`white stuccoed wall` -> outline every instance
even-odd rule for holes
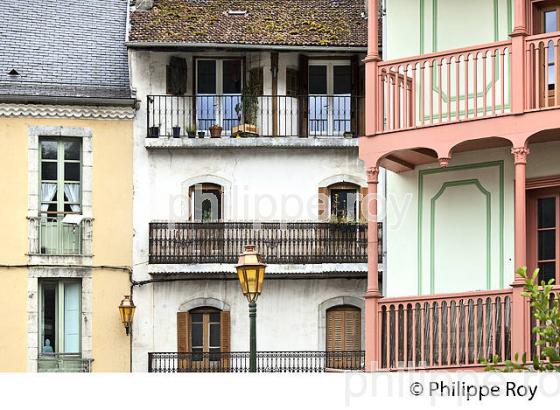
[[[345,180],[367,187],[363,162],[357,159],[357,147],[332,149],[260,148],[191,150],[187,149],[147,150],[145,146],[146,128],[146,94],[165,94],[165,67],[170,55],[181,55],[187,58],[189,76],[193,75],[191,54],[130,51],[131,78],[141,104],[134,123],[134,281],[150,279],[148,271],[148,223],[155,220],[185,221],[188,214],[186,197],[189,186],[195,183],[214,182],[224,186],[224,215],[226,220],[295,221],[317,221],[318,187]],[[198,280],[134,287],[134,299],[137,309],[134,326],[133,349],[133,371],[147,371],[147,351],[176,351],[176,312],[180,305],[193,298],[208,297],[219,299],[231,306],[232,330],[232,350],[248,350],[248,309],[236,281],[202,281]],[[270,280],[265,283],[265,290],[259,302],[258,348],[262,350],[316,350],[320,348],[319,305],[329,299],[342,296],[351,296],[360,300],[366,288],[366,279],[315,279],[311,280]],[[286,55],[280,54],[279,95],[285,91],[285,66],[297,66],[297,53]],[[270,61],[268,53],[262,53],[260,61],[264,67],[264,93],[270,93],[271,74],[267,66]],[[258,57],[247,58],[248,65],[258,64]],[[218,54],[197,51],[196,56]],[[192,78],[188,78],[188,86],[192,86]]]

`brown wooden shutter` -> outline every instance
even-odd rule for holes
[[[231,353],[231,330],[230,311],[222,311],[220,315],[220,321],[221,345],[221,353]],[[224,368],[228,368],[231,361],[229,355],[222,355],[222,365]]]
[[[308,137],[308,102],[309,86],[308,82],[309,68],[309,60],[306,55],[300,54],[299,57],[299,95],[298,99],[299,113],[299,137]]]
[[[185,58],[175,57],[171,57],[169,65],[166,66],[166,90],[167,94],[176,95],[184,95],[187,90],[187,64]]]
[[[358,115],[359,103],[357,98],[359,93],[359,65],[358,56],[354,55],[351,60],[351,131],[353,132],[354,136],[358,136],[359,128],[358,119]]]
[[[177,312],[177,351],[180,353],[185,353],[190,351],[190,331],[189,316],[190,316],[188,312]]]
[[[359,214],[359,221],[362,222],[366,223],[368,219],[367,217],[368,215],[367,197],[368,193],[368,188],[366,187],[360,187],[360,196],[359,207],[360,205]]]
[[[318,216],[319,220],[325,222],[329,220],[328,209],[328,199],[329,201],[328,193],[329,191],[327,187],[320,187],[318,190]]]

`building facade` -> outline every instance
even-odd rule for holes
[[[133,327],[133,371],[231,370],[249,348],[249,312],[235,273],[235,264],[245,245],[254,244],[268,265],[263,293],[258,303],[257,348],[269,358],[293,358],[295,368],[314,359],[318,369],[325,369],[325,352],[347,352],[349,368],[361,368],[365,333],[363,294],[366,288],[367,256],[367,229],[362,209],[367,186],[363,163],[358,157],[357,136],[364,134],[364,64],[367,37],[364,2],[360,0],[328,1],[292,1],[289,8],[280,2],[225,1],[195,2],[154,0],[153,4],[139,3],[132,12],[128,41],[132,86],[141,105],[134,123],[134,300],[137,310]]]
[[[382,5],[370,0],[369,7],[384,15],[383,61],[375,45],[379,28],[376,21],[369,20],[370,47],[366,61],[366,136],[360,139],[360,153],[368,172],[370,194],[376,192],[380,167],[387,170],[387,202],[400,203],[404,212],[387,212],[386,237],[387,255],[385,293],[378,290],[373,264],[366,299],[366,364],[383,369],[481,367],[480,359],[497,355],[503,360],[525,352],[535,353],[529,309],[521,294],[523,281],[515,272],[518,267],[540,268],[540,280],[560,279],[557,245],[559,146],[558,89],[558,1],[413,1],[385,0]],[[368,255],[375,260],[377,247],[372,236]]]
[[[118,307],[123,295],[130,294],[132,226],[132,120],[135,110],[130,91],[126,48],[124,44],[128,2],[120,0],[115,2],[93,1],[88,2],[68,1],[63,6],[32,1],[18,1],[0,5],[4,23],[0,51],[0,134],[3,204],[0,208],[2,227],[0,258],[0,304],[4,313],[0,318],[0,371],[112,371],[127,372],[130,367],[130,343],[120,322]]]

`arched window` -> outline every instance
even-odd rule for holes
[[[206,369],[215,366],[225,366],[228,362],[229,358],[224,353],[230,352],[230,312],[217,309],[217,308],[204,306],[192,309],[187,312],[177,312],[177,349],[179,353],[191,353],[185,357],[185,361],[182,366],[198,367]]]
[[[319,188],[319,219],[336,223],[357,221],[362,219],[361,204],[361,198],[367,194],[367,188],[362,188],[357,184],[343,182],[330,185],[324,188]]]
[[[204,183],[194,185],[189,188],[190,210],[190,220],[200,222],[214,222],[223,220],[223,189],[220,185],[208,183]]]

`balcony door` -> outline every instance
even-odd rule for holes
[[[241,97],[243,73],[242,68],[242,59],[197,59],[196,66],[196,100],[197,130],[206,132],[212,125],[217,124],[223,128],[223,134],[228,135],[233,127],[240,124],[241,116]]]
[[[557,51],[552,40],[545,46],[541,45],[539,52],[539,76],[540,82],[539,86],[540,92],[540,100],[541,106],[551,106],[555,105],[555,96],[556,80],[558,76],[559,66],[557,62]],[[542,5],[537,5],[533,13],[533,34],[541,34],[558,32],[560,28],[560,1],[547,1],[540,4]]]
[[[352,93],[352,74],[351,62],[347,60],[328,61],[316,60],[310,60],[308,72],[309,98],[309,120],[308,128],[311,136],[337,136],[351,131]]]
[[[528,239],[527,244],[528,248],[527,252],[529,269],[531,273],[535,268],[539,268],[539,283],[543,280],[547,282],[551,279],[555,279],[555,283],[560,283],[560,187],[551,187],[553,188],[538,189],[529,191],[527,197],[527,235]]]
[[[334,368],[348,368],[359,365],[359,356],[347,353],[361,351],[361,311],[358,307],[347,305],[341,305],[328,309],[326,316],[326,333],[327,367]]]

